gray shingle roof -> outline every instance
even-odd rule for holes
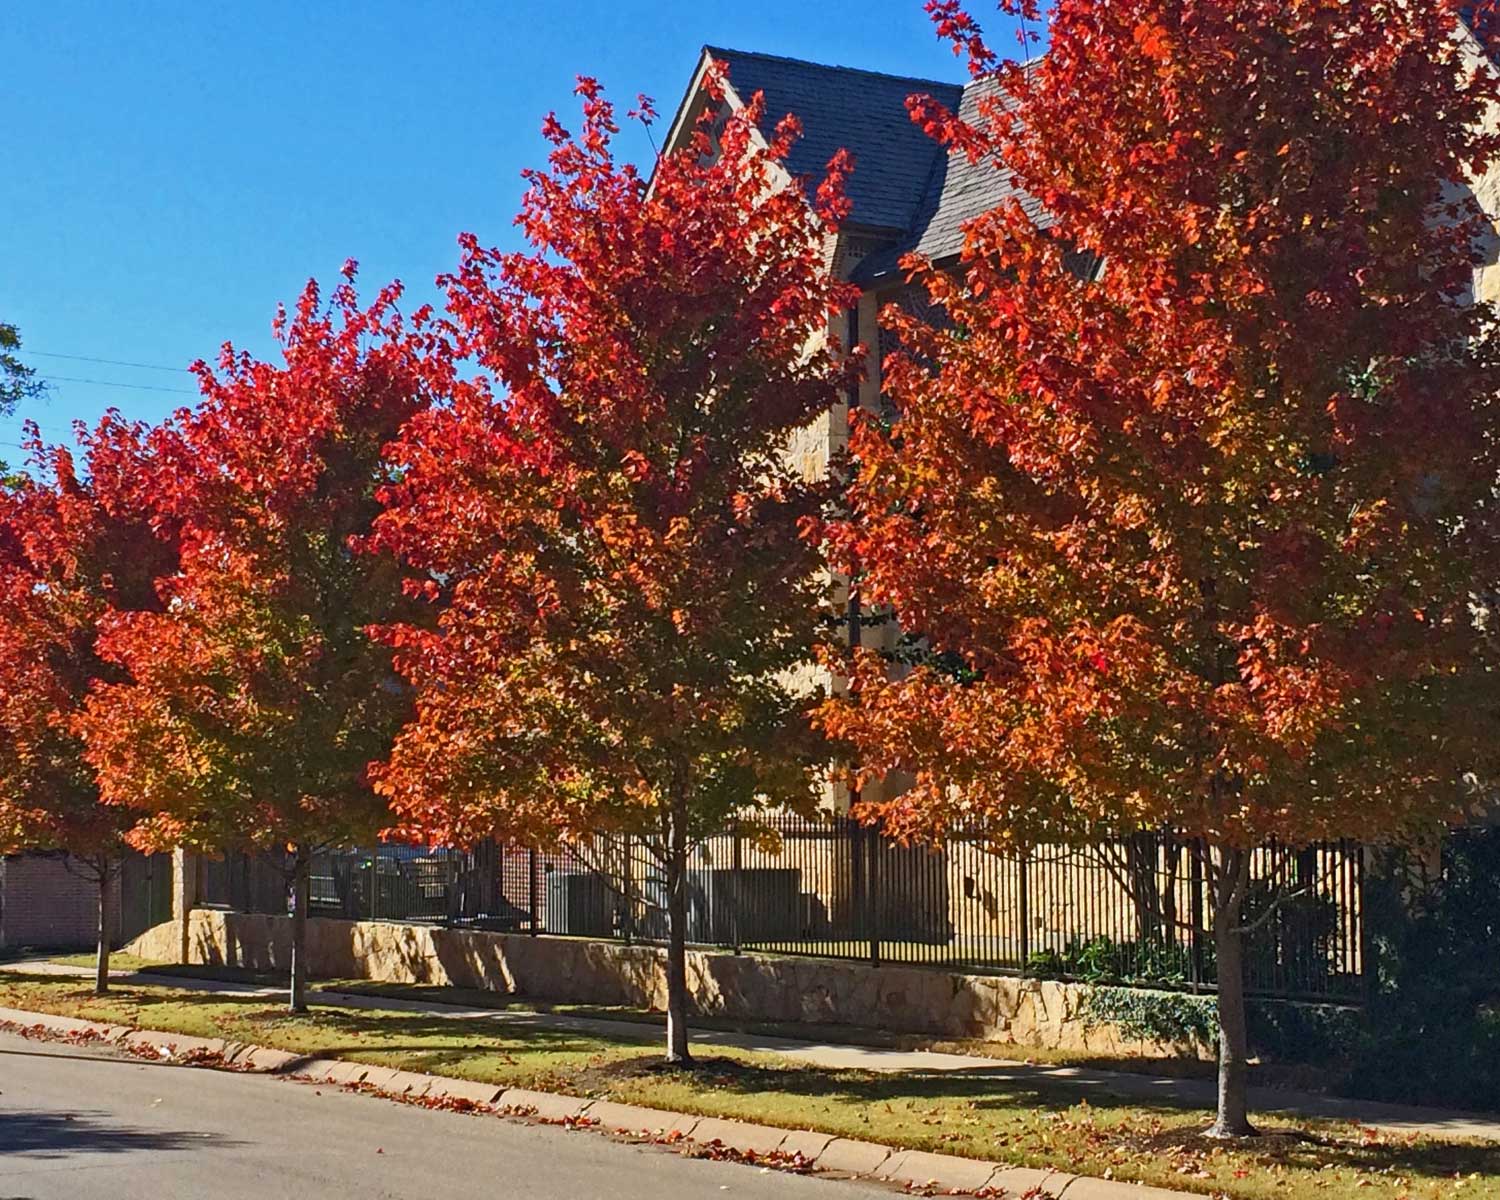
[[[964,223],[1016,197],[1033,220],[1043,224],[1047,218],[1039,203],[1016,188],[1009,171],[1001,168],[990,158],[971,163],[966,153],[959,151],[937,155],[923,200],[910,225],[907,239],[862,261],[853,276],[857,282],[868,284],[897,272],[900,258],[912,251],[938,261],[956,256],[962,249]],[[971,122],[980,122],[978,103],[985,94],[993,95],[998,85],[991,79],[966,84],[958,110],[960,117]]]
[[[811,63],[759,53],[704,47],[715,58],[728,63],[730,86],[746,102],[757,90],[765,93],[767,123],[773,124],[790,111],[803,121],[804,134],[792,151],[788,164],[793,173],[820,179],[829,159],[842,147],[855,156],[855,168],[847,188],[853,204],[852,221],[860,225],[910,232],[941,149],[910,121],[904,102],[912,94],[929,93],[950,107],[959,102],[963,88],[956,84]]]
[[[979,97],[996,85],[987,81],[960,84],[893,75],[710,46],[704,52],[728,63],[730,87],[745,101],[757,91],[764,91],[768,126],[790,111],[803,121],[804,135],[791,152],[788,165],[794,174],[820,179],[828,161],[841,146],[855,154],[855,168],[848,185],[854,225],[893,230],[900,238],[892,248],[869,256],[855,271],[855,280],[866,284],[894,272],[901,256],[913,250],[938,260],[956,255],[962,247],[962,224],[1016,194],[1008,178],[989,161],[971,164],[963,153],[948,154],[911,121],[905,105],[910,95],[927,93],[967,119],[977,120]],[[1041,214],[1034,202],[1022,199],[1040,220]]]

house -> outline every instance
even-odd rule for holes
[[[869,353],[857,403],[866,408],[879,407],[881,362],[890,346],[876,314],[892,302],[920,313],[926,292],[907,284],[899,263],[907,253],[919,253],[939,267],[955,267],[963,248],[965,223],[1015,199],[1035,221],[1046,220],[1041,205],[1015,187],[1009,175],[992,161],[971,162],[963,151],[948,152],[910,119],[908,97],[928,95],[962,117],[980,124],[978,101],[997,86],[993,81],[940,81],[821,64],[767,54],[704,46],[666,140],[667,151],[683,148],[712,99],[700,85],[715,61],[728,66],[724,105],[740,110],[757,91],[764,94],[768,124],[791,112],[803,121],[803,137],[794,144],[786,162],[788,185],[797,177],[820,181],[830,158],[841,148],[852,152],[856,165],[847,187],[853,211],[825,250],[838,275],[860,286],[861,298],[844,326],[830,331],[846,345],[864,344]],[[971,877],[959,864],[932,855],[892,873],[911,889],[900,901],[909,911],[923,913],[919,925],[938,927],[976,900]],[[848,408],[836,408],[799,434],[792,447],[792,456],[807,477],[820,477],[847,443]],[[1485,246],[1485,263],[1475,271],[1474,296],[1500,304],[1500,235]],[[1133,902],[1102,872],[1092,902],[1119,922],[1110,932],[1127,929]],[[1500,170],[1454,185],[1472,193],[1493,224],[1500,213]],[[1466,26],[1455,28],[1467,65],[1496,67],[1496,47],[1485,47]],[[859,631],[864,643],[890,645],[898,631],[892,623]],[[842,785],[830,784],[824,804],[835,811],[846,811],[850,798]],[[995,903],[989,915],[998,928],[1015,924],[1003,904]],[[1073,927],[1066,900],[1057,901],[1056,929]],[[846,884],[838,877],[823,888],[834,908]],[[1487,115],[1487,125],[1500,128],[1499,111]],[[972,929],[982,922],[971,916],[965,926]],[[1094,269],[1080,261],[1080,273]]]
[[[794,112],[805,129],[785,163],[791,175],[819,180],[834,152],[845,148],[854,155],[855,168],[846,188],[853,210],[827,249],[838,275],[858,284],[863,292],[857,310],[849,314],[847,327],[833,331],[845,345],[864,343],[870,351],[860,402],[872,406],[878,398],[881,336],[876,313],[888,302],[920,304],[924,296],[906,284],[898,263],[907,252],[919,252],[940,265],[956,262],[962,246],[962,224],[1013,196],[1005,175],[989,163],[971,164],[963,153],[949,154],[909,118],[907,97],[926,94],[964,115],[975,116],[977,97],[992,84],[946,82],[808,62],[774,55],[704,46],[666,139],[667,151],[682,148],[711,100],[700,84],[714,60],[728,65],[725,105],[740,110],[757,91],[765,95],[767,122]],[[847,439],[846,412],[835,412],[807,431],[793,451],[805,472],[820,474]]]
[[[898,263],[909,252],[921,253],[940,267],[958,262],[965,222],[1013,198],[1040,219],[1041,205],[1012,187],[1006,174],[991,163],[972,164],[962,152],[948,153],[909,119],[907,97],[928,94],[962,117],[978,119],[978,98],[996,85],[989,81],[950,82],[826,65],[767,54],[704,46],[669,131],[667,149],[682,147],[710,100],[700,83],[713,60],[728,64],[727,106],[740,109],[757,91],[765,93],[767,122],[793,112],[803,121],[804,133],[786,161],[792,175],[820,180],[829,159],[842,147],[855,155],[855,168],[847,189],[854,208],[829,250],[839,275],[860,285],[863,295],[848,328],[836,331],[846,345],[862,342],[871,350],[860,402],[872,405],[878,397],[881,336],[876,313],[886,303],[920,304],[918,290],[906,286]],[[843,446],[844,414],[836,414],[799,450],[809,469],[826,468],[828,450]],[[1486,264],[1476,271],[1476,297],[1500,303],[1500,239],[1498,235],[1487,248]],[[1490,218],[1500,226],[1500,167],[1464,183]],[[1466,63],[1500,70],[1500,49],[1485,46],[1466,25],[1457,28]],[[1500,110],[1487,115],[1487,128],[1500,128]]]

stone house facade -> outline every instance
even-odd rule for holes
[[[962,153],[949,154],[911,121],[905,105],[909,96],[927,93],[950,108],[972,117],[983,84],[961,84],[817,64],[778,56],[704,46],[665,142],[666,151],[682,148],[712,100],[700,85],[713,62],[728,64],[724,107],[739,110],[757,91],[765,95],[767,123],[794,112],[805,127],[787,159],[784,181],[821,179],[829,159],[841,148],[852,152],[856,166],[846,189],[853,209],[839,232],[828,237],[825,252],[837,275],[860,286],[858,307],[838,317],[828,332],[846,346],[861,344],[868,348],[863,383],[849,402],[873,409],[880,401],[880,364],[885,350],[877,313],[889,303],[921,304],[926,297],[906,283],[898,263],[907,252],[922,253],[940,266],[956,264],[962,245],[962,224],[1014,195],[1004,176],[987,164],[971,164]],[[806,477],[822,477],[848,444],[848,407],[837,406],[800,432],[789,447],[790,457]],[[893,626],[879,625],[862,629],[864,644],[889,645],[897,635]],[[837,812],[848,808],[849,797],[841,784],[829,784],[825,806]],[[842,609],[848,596],[840,580],[830,583],[832,604]],[[826,680],[810,677],[809,684],[827,684]]]

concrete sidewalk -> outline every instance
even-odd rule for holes
[[[715,1030],[693,1030],[694,1045],[726,1047],[771,1054],[799,1064],[829,1070],[899,1072],[918,1077],[953,1074],[1019,1084],[1048,1081],[1068,1085],[1083,1098],[1102,1096],[1177,1107],[1212,1109],[1215,1102],[1215,1081],[1026,1063],[986,1057],[870,1047]],[[1256,1112],[1346,1121],[1377,1129],[1447,1138],[1464,1138],[1500,1142],[1500,1116],[1348,1099],[1298,1091],[1252,1087],[1249,1101]],[[653,1045],[663,1037],[662,1027],[653,1023],[520,1011],[485,1009],[312,988],[313,1001],[333,1007],[418,1013],[451,1020],[492,1021],[512,1026],[574,1031]],[[282,996],[286,989],[160,973],[112,971],[117,981],[233,995]],[[23,961],[0,964],[5,971],[93,978],[93,970],[44,961]]]

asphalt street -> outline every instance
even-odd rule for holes
[[[893,1192],[853,1183],[820,1180],[616,1142],[598,1134],[432,1110],[288,1080],[143,1062],[104,1048],[27,1040],[0,1032],[0,1200],[161,1200],[202,1197],[217,1200],[463,1200],[467,1198],[562,1197],[572,1200],[770,1200],[888,1200]]]

